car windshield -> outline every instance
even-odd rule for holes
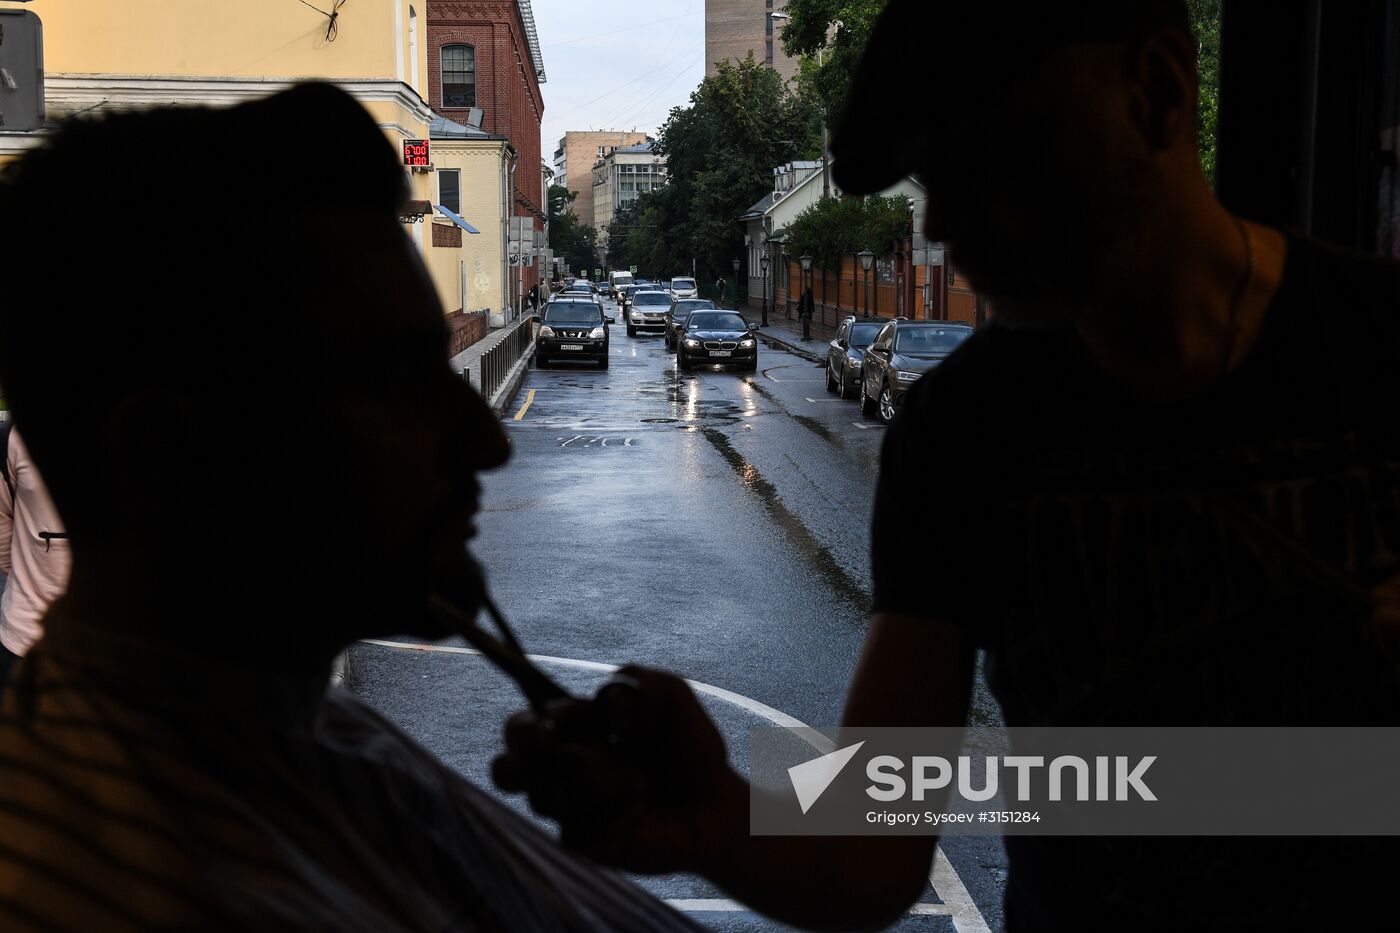
[[[669,305],[671,301],[671,297],[667,294],[662,292],[640,292],[635,295],[633,301],[634,305]]]
[[[900,353],[923,354],[944,354],[952,352],[971,335],[971,328],[949,328],[934,326],[899,327],[896,335],[895,350]]]
[[[694,279],[688,278],[678,278],[672,280],[671,287],[677,289],[683,289],[690,290],[696,288],[696,283]]]
[[[857,348],[863,348],[869,346],[876,338],[882,325],[878,323],[871,324],[858,324],[852,325],[849,340],[849,346]]]
[[[630,284],[633,280],[631,276],[620,274],[615,277],[614,284],[621,286],[623,285]]]
[[[683,319],[688,314],[694,311],[707,309],[713,310],[715,306],[712,301],[708,300],[693,299],[682,301],[677,303],[674,310],[674,317]]]
[[[718,312],[702,312],[693,312],[687,320],[688,329],[700,330],[743,331],[748,330],[748,325],[745,319],[739,315],[731,312],[724,313]]]
[[[589,302],[577,301],[561,301],[550,304],[545,313],[544,322],[554,324],[602,324],[602,314],[596,304]]]

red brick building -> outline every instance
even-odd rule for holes
[[[429,105],[445,118],[466,125],[474,107],[482,110],[481,130],[507,138],[518,155],[514,177],[513,209],[517,216],[534,218],[536,231],[543,231],[546,218],[541,169],[541,127],[544,105],[540,86],[546,81],[530,0],[426,0]],[[539,265],[525,269],[525,286],[527,290],[539,280]]]

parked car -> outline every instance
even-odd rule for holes
[[[536,347],[536,360],[538,364],[560,359],[588,360],[605,369],[609,366],[609,324],[613,320],[605,316],[600,302],[594,298],[586,297],[576,299],[564,297],[551,302],[545,307]]]
[[[677,347],[677,369],[688,372],[695,364],[739,365],[742,370],[753,371],[757,368],[757,340],[753,328],[744,317],[734,311],[708,310],[696,310],[689,314],[685,323],[685,333],[680,337]]]
[[[671,296],[663,291],[639,290],[632,295],[632,300],[626,315],[627,332],[628,336],[635,336],[639,330],[657,330],[664,331],[666,327],[666,316],[671,304]]]
[[[669,289],[674,296],[679,299],[698,298],[698,286],[696,280],[691,277],[678,277],[670,279]]]
[[[865,349],[871,345],[884,325],[890,321],[885,318],[862,318],[848,317],[840,326],[828,349],[826,387],[829,392],[835,392],[843,399],[858,391]]]
[[[696,310],[716,310],[713,302],[707,299],[691,298],[693,299],[673,299],[666,316],[665,339],[667,349],[676,350],[678,336],[684,331],[684,325],[687,315]]]
[[[912,321],[897,319],[884,325],[874,341],[865,351],[860,384],[861,411],[867,415],[876,415],[887,424],[892,420],[906,393],[923,374],[935,368],[973,333],[971,326],[962,323],[934,321]]]

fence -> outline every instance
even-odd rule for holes
[[[485,352],[477,362],[480,379],[480,395],[490,402],[517,362],[524,357],[535,342],[535,315],[529,314],[511,326],[511,330],[493,347]],[[468,366],[461,371],[462,380],[470,382],[471,370]]]

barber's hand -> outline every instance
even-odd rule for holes
[[[493,780],[504,791],[528,793],[532,809],[559,822],[563,844],[607,865],[644,874],[696,869],[714,857],[725,829],[738,819],[747,826],[747,786],[728,766],[722,738],[687,684],[669,673],[632,666],[625,668],[591,700],[561,701],[541,717],[527,711],[512,716],[505,728],[506,751],[493,764]]]

